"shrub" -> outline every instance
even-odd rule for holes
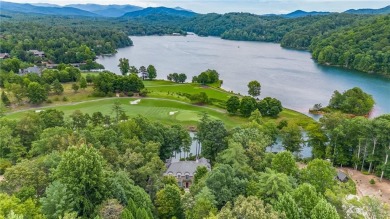
[[[3,175],[5,171],[7,168],[12,166],[12,163],[9,161],[5,159],[0,159],[0,175]]]
[[[64,102],[68,101],[68,99],[65,95],[62,99]]]
[[[373,179],[372,179],[368,182],[372,185],[376,184],[375,183],[375,180]]]
[[[145,97],[147,96],[148,92],[148,90],[144,88],[145,89],[141,89],[139,93],[140,96]]]

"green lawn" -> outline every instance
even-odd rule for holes
[[[243,118],[239,116],[233,116],[226,113],[224,109],[217,107],[222,105],[233,94],[218,88],[204,86],[189,83],[179,84],[168,81],[157,80],[153,81],[144,81],[145,87],[149,90],[148,98],[142,99],[140,104],[136,105],[130,105],[130,101],[136,99],[127,97],[117,98],[106,98],[90,97],[93,89],[90,85],[87,89],[74,93],[71,87],[72,83],[64,84],[64,95],[51,95],[49,98],[54,103],[43,103],[44,108],[54,108],[64,111],[65,115],[69,115],[76,110],[81,110],[82,112],[91,114],[100,110],[104,114],[110,114],[114,101],[120,101],[127,114],[131,117],[142,115],[152,120],[160,121],[166,124],[181,124],[185,126],[192,126],[196,125],[201,113],[205,112],[209,114],[211,118],[222,120],[229,128],[235,127],[241,124],[248,122],[248,118]],[[264,117],[264,121],[272,121],[276,123],[283,119],[296,123],[304,128],[309,124],[315,122],[313,119],[301,113],[288,109],[284,109],[277,118]],[[214,99],[214,105],[208,105],[204,107],[191,104],[189,99],[180,93],[195,94],[200,92],[205,92],[210,99]],[[10,119],[18,119],[28,111],[21,111],[14,113],[10,112],[6,117]],[[38,109],[27,104],[11,110],[14,111],[23,110],[32,108],[32,110]],[[69,98],[66,102],[62,100],[63,96]],[[170,112],[177,112],[173,115],[169,115]],[[159,98],[158,100],[149,98]],[[83,101],[89,102],[79,103]]]
[[[178,93],[197,94],[201,92],[205,92],[209,98],[225,101],[231,96],[235,94],[230,93],[221,89],[215,88],[213,87],[203,86],[199,84],[185,83],[181,84],[168,81],[155,80],[157,81],[144,81],[145,86],[150,92],[149,96],[162,96],[160,95],[169,96],[178,96]]]
[[[122,104],[121,106],[130,117],[134,117],[140,115],[144,116],[154,121],[159,121],[165,124],[181,124],[185,126],[195,126],[199,120],[202,113],[205,112],[209,114],[211,118],[221,120],[230,128],[235,127],[248,121],[247,119],[236,116],[231,116],[213,109],[211,109],[195,105],[191,105],[187,103],[181,103],[169,100],[141,99],[140,103],[136,105],[131,105],[130,101],[136,100],[136,98],[109,98],[111,99],[96,100],[91,102],[81,103],[76,103],[69,105],[50,107],[64,112],[66,117],[76,110],[80,110],[84,113],[93,114],[91,113],[99,111],[105,114],[111,114],[114,101],[118,101]],[[29,111],[24,111],[7,115],[6,118],[13,119],[18,119]],[[170,112],[177,112],[173,115],[169,115]],[[44,108],[43,110],[49,108]]]

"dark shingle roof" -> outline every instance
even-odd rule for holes
[[[341,180],[339,181],[344,181],[348,179],[347,175],[344,173],[340,171],[338,171],[337,174],[337,179]]]
[[[202,158],[195,161],[181,161],[170,163],[164,175],[167,175],[171,174],[175,176],[179,174],[182,175],[186,175],[193,176],[198,166],[207,166],[205,167],[209,170],[211,170],[211,166],[207,159],[203,158]]]

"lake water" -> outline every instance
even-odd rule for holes
[[[274,97],[282,101],[283,106],[308,114],[308,109],[318,102],[326,106],[334,90],[342,91],[357,86],[373,96],[377,102],[371,116],[376,116],[390,112],[390,80],[378,76],[330,67],[318,65],[312,60],[309,52],[284,49],[278,44],[272,43],[236,41],[223,40],[215,37],[199,37],[195,35],[183,36],[155,36],[131,37],[135,46],[119,49],[117,54],[107,57],[100,57],[97,62],[104,65],[106,69],[119,74],[119,58],[128,58],[131,65],[137,66],[153,64],[157,70],[158,78],[163,79],[171,72],[186,73],[188,77],[187,81],[191,81],[192,77],[207,69],[214,69],[218,71],[222,80],[224,89],[246,94],[248,81],[258,80],[262,86],[260,99],[269,96]]]
[[[196,133],[192,132],[189,132],[192,141],[189,152],[186,152],[174,153],[172,157],[171,156],[172,162],[176,162],[180,161],[181,158],[186,158],[191,156],[195,156],[201,154],[201,144],[197,141],[195,137]],[[279,137],[276,142],[271,146],[267,147],[266,150],[268,152],[272,152],[276,153],[285,150],[282,145],[282,141]],[[312,149],[304,143],[302,146],[301,151],[295,155],[301,158],[308,158],[312,156]],[[303,140],[307,141],[307,136],[305,132],[303,132]]]

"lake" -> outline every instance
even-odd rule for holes
[[[187,152],[174,153],[172,157],[171,156],[172,162],[176,162],[180,161],[181,158],[186,158],[190,156],[195,156],[199,154],[201,154],[201,150],[202,150],[200,142],[196,140],[195,135],[196,137],[196,133],[192,132],[189,132],[190,136],[192,140],[190,147],[190,150]],[[304,143],[304,144],[301,145],[302,147],[300,152],[294,154],[301,158],[308,158],[312,156],[312,149]],[[280,138],[279,137],[273,145],[266,148],[266,151],[275,153],[286,150],[282,147],[282,142]],[[303,132],[303,140],[305,141],[307,140],[307,136],[306,132]]]
[[[170,73],[186,73],[188,77],[187,81],[191,81],[192,77],[207,69],[214,69],[218,71],[223,82],[222,88],[243,94],[247,94],[247,85],[250,80],[258,80],[262,85],[260,98],[270,96],[281,100],[283,106],[303,113],[308,114],[308,109],[318,102],[326,106],[334,90],[343,91],[357,86],[373,96],[377,102],[371,116],[376,116],[390,112],[390,80],[382,77],[338,68],[318,65],[312,60],[309,52],[285,49],[274,43],[236,41],[224,40],[214,37],[199,37],[195,35],[185,36],[153,36],[131,37],[135,46],[118,49],[118,53],[112,56],[100,57],[97,62],[104,65],[106,69],[116,73],[120,73],[118,66],[119,58],[128,58],[131,64],[138,67],[153,64],[157,70],[158,78],[163,79]]]

